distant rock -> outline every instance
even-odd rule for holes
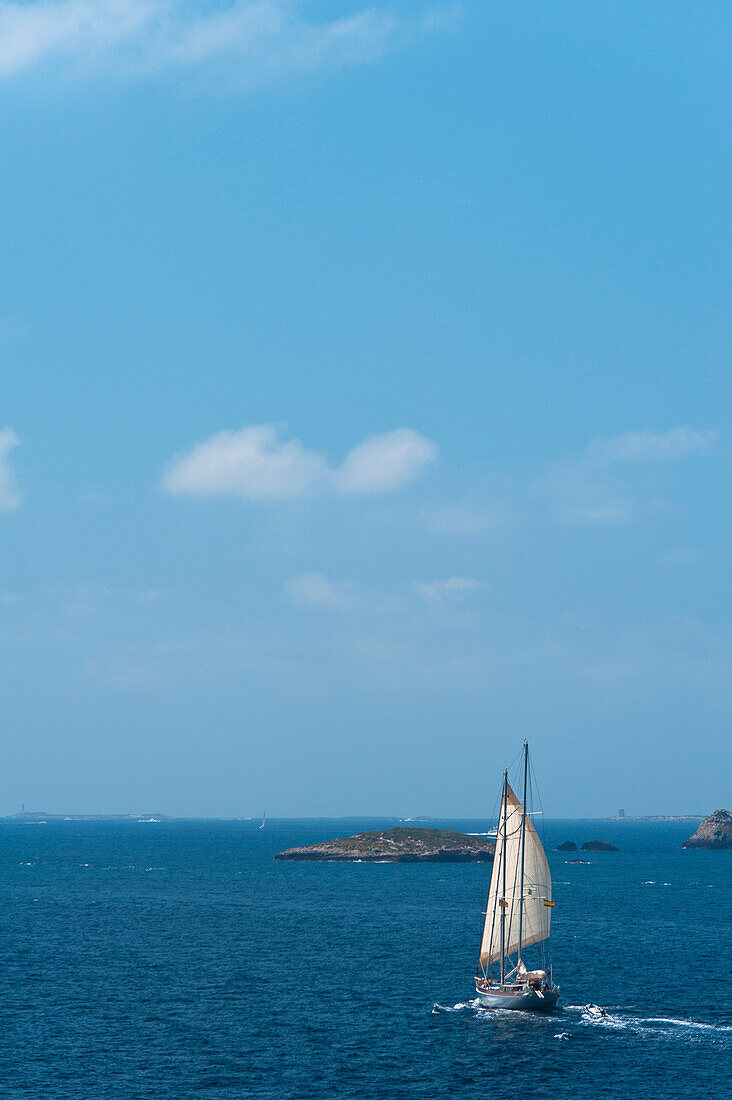
[[[695,834],[686,841],[682,848],[732,849],[732,812],[721,809],[712,813],[701,822]]]
[[[581,851],[586,852],[618,852],[617,848],[607,842],[601,840],[585,841],[581,847]]]
[[[574,852],[578,850],[575,842],[571,841],[565,841],[557,846],[556,851],[561,852]]]
[[[288,849],[274,856],[279,860],[304,861],[423,862],[480,862],[492,860],[496,845],[483,837],[475,837],[455,831],[410,827],[398,827],[392,829],[365,833],[302,847]]]

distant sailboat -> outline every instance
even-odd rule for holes
[[[475,982],[479,999],[483,1007],[545,1011],[554,1007],[559,999],[559,987],[554,984],[546,946],[542,950],[542,968],[528,970],[523,952],[531,946],[549,941],[552,903],[551,877],[545,852],[526,806],[529,781],[528,743],[524,742],[523,754],[523,800],[519,800],[509,784],[506,770],[504,775],[495,852],[477,974]]]
[[[266,812],[263,812],[261,824],[260,823],[259,829],[264,829],[266,825]]]

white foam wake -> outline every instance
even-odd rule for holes
[[[704,1036],[711,1038],[714,1033],[732,1033],[732,1025],[711,1023],[689,1019],[670,1017],[646,1017],[630,1014],[621,1006],[612,1006],[612,1010],[606,1008],[606,1016],[596,1016],[589,1013],[586,1005],[565,1005],[563,1011],[568,1014],[579,1014],[578,1025],[583,1028],[590,1025],[615,1031],[623,1031],[636,1036],[673,1036],[675,1032],[679,1038],[686,1032],[676,1029],[690,1029],[698,1033],[699,1040]],[[502,1017],[530,1019],[534,1014],[498,1009],[487,1009],[478,998],[450,1005],[433,1004],[432,1014],[471,1012],[479,1019]],[[572,1036],[570,1031],[559,1031],[553,1037],[564,1041]],[[567,1025],[571,1021],[565,1018]]]
[[[709,1023],[691,1020],[672,1018],[657,1017],[655,1018],[649,1018],[644,1021],[646,1023],[658,1023],[690,1028],[723,1032],[732,1032],[732,1025],[728,1025]]]
[[[473,1000],[465,1002],[459,1002],[452,1006],[446,1006],[436,1003],[433,1004],[432,1014],[441,1012],[448,1013],[453,1013],[463,1011],[467,1009],[472,1009],[480,1007],[480,1002],[477,998]]]
[[[606,1016],[595,1016],[586,1010],[586,1006],[574,1005],[566,1005],[565,1012],[581,1012],[581,1024],[590,1024],[613,1029],[628,1029],[638,1034],[672,1034],[674,1028],[682,1028],[693,1029],[703,1033],[732,1033],[732,1025],[710,1023],[689,1019],[666,1017],[644,1017],[623,1014],[623,1010],[608,1011]]]

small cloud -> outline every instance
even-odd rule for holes
[[[402,428],[379,435],[374,435],[364,440],[349,452],[340,469],[333,472],[333,482],[337,491],[343,493],[376,493],[394,490],[414,479],[437,455],[437,446],[418,432],[407,428]]]
[[[22,500],[21,494],[17,488],[15,477],[8,460],[9,453],[20,444],[20,440],[11,428],[0,429],[0,511],[9,511],[19,508]]]
[[[715,430],[697,430],[682,426],[658,433],[647,430],[626,432],[613,437],[593,439],[581,457],[560,462],[546,472],[535,484],[536,491],[549,501],[557,518],[573,524],[614,524],[629,522],[638,508],[632,490],[633,479],[640,476],[639,468],[709,452],[718,443],[719,433]],[[663,507],[663,502],[657,499],[652,506],[656,512]]]
[[[412,588],[414,592],[427,602],[440,602],[446,599],[463,596],[468,592],[483,588],[482,582],[475,579],[457,576],[442,581],[424,582],[414,582]]]
[[[633,510],[632,502],[624,491],[606,471],[594,468],[583,458],[576,461],[567,460],[556,465],[535,482],[535,489],[548,503],[556,518],[564,522],[581,525],[625,523],[631,519]]]
[[[656,462],[677,459],[691,455],[708,453],[719,441],[719,432],[711,429],[696,430],[682,425],[659,434],[649,430],[631,431],[606,439],[598,438],[591,442],[586,455],[588,461],[603,464],[621,462]]]
[[[338,69],[347,65],[373,63],[392,50],[419,36],[450,27],[449,11],[400,18],[392,10],[369,7],[328,20],[308,19],[291,0],[236,0],[223,4],[161,0],[6,0],[0,3],[0,78],[44,65],[62,66],[77,76],[124,75],[143,79],[159,72],[209,71],[225,76],[231,84],[242,87],[295,75]]]
[[[169,493],[201,496],[234,495],[252,499],[283,499],[308,495],[327,478],[327,465],[324,456],[307,449],[297,440],[281,441],[280,436],[283,427],[273,424],[247,426],[237,431],[231,430],[222,431],[197,444],[186,454],[172,462],[163,478],[162,485]]]
[[[197,444],[187,453],[172,461],[162,479],[162,487],[171,494],[196,496],[233,495],[249,499],[291,499],[304,497],[317,492],[356,493],[374,493],[392,491],[416,477],[437,452],[436,445],[417,432],[404,428],[368,438],[350,451],[340,468],[331,468],[323,454],[306,448],[296,439],[282,440],[283,425],[263,424],[219,432]]]
[[[309,573],[292,578],[285,583],[284,589],[289,598],[299,606],[314,609],[341,610],[353,606],[354,598],[353,586],[347,583],[338,583],[330,581],[325,575],[314,573]]]

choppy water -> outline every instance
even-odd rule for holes
[[[690,826],[674,824],[549,823],[546,842],[606,838],[622,849],[618,854],[590,854],[588,866],[568,864],[569,856],[551,853],[555,890],[553,950],[555,974],[562,987],[562,1007],[550,1016],[482,1011],[475,1003],[472,982],[489,869],[486,865],[290,864],[271,859],[279,848],[394,823],[378,821],[273,822],[261,832],[254,822],[182,822],[155,824],[0,824],[0,1096],[144,1100],[336,1098],[488,1098],[551,1095],[564,1099],[591,1097],[720,1097],[728,1095],[732,1047],[732,1000],[729,984],[732,919],[732,853],[679,850]],[[581,1007],[591,1000],[607,1008],[608,1018],[590,1021]],[[488,826],[475,821],[442,823],[480,832]]]

